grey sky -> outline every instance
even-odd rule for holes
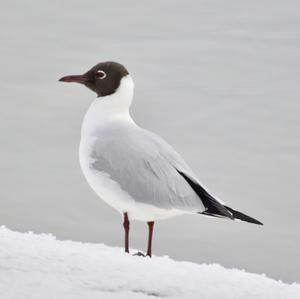
[[[51,232],[59,238],[105,243],[109,245],[123,246],[123,234],[120,215],[98,199],[83,178],[78,164],[78,145],[82,117],[94,97],[93,93],[81,86],[62,84],[56,81],[63,75],[84,72],[99,61],[113,60],[123,63],[135,79],[136,91],[131,113],[138,124],[159,134],[175,147],[210,191],[231,206],[265,222],[264,227],[197,216],[184,216],[158,222],[155,228],[154,253],[161,255],[168,255],[179,260],[189,260],[201,263],[220,263],[227,267],[243,268],[250,272],[265,273],[269,276],[291,282],[300,280],[299,191],[300,153],[300,83],[300,10],[296,1],[165,1],[156,3],[140,1],[1,1],[0,49],[1,137],[0,175],[2,184],[0,196],[0,223],[18,231]],[[144,223],[134,222],[131,231],[131,246],[145,250],[146,227]]]

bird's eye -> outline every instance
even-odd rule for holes
[[[106,73],[102,70],[98,70],[96,73],[96,77],[99,79],[104,79],[106,77]]]

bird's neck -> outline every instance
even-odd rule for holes
[[[95,99],[90,106],[84,118],[82,126],[82,134],[90,134],[94,129],[100,125],[115,119],[122,119],[127,120],[132,122],[133,121],[130,116],[129,111],[130,106],[133,98],[134,88],[134,84],[130,74],[121,79],[120,85],[116,91],[112,94],[104,97],[100,97]]]

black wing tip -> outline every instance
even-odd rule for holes
[[[249,217],[251,219],[247,220],[236,218],[234,218],[235,221],[235,219],[250,223],[262,226],[264,225],[263,223],[253,218]]]
[[[198,212],[197,214],[208,216],[219,218],[224,218],[229,219],[235,221],[233,220],[238,220],[254,224],[263,226],[264,224],[261,222],[251,217],[247,216],[247,221],[245,218],[241,219],[240,217],[236,217],[232,216],[233,217],[228,217],[223,215],[210,213],[206,211],[202,212]]]
[[[227,217],[231,219],[235,219],[234,218],[232,214],[224,205],[219,202],[212,196],[197,182],[196,182],[183,172],[182,172],[178,170],[177,171],[186,181],[194,191],[199,197],[199,198],[202,202],[206,210],[203,212],[207,215],[212,215]]]
[[[247,215],[242,213],[242,212],[237,211],[227,206],[224,207],[233,215],[234,219],[240,220],[251,223],[259,225],[264,225],[264,224],[256,219],[253,218]]]
[[[255,219],[253,220],[255,221],[251,222],[251,223],[263,226],[264,224],[261,222]]]
[[[199,197],[203,204],[205,208],[204,212],[197,213],[208,216],[219,217],[225,217],[233,220],[237,219],[243,221],[259,225],[264,225],[261,222],[251,217],[233,209],[224,205],[218,201],[212,196],[197,182],[196,182],[183,172],[176,169],[178,173],[182,176],[195,192]]]
[[[264,224],[262,222],[258,221],[255,223],[255,224],[263,226]]]

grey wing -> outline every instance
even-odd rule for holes
[[[92,152],[92,164],[90,165],[94,170],[104,172],[108,174],[110,178],[118,183],[122,189],[138,202],[150,204],[161,208],[170,209],[174,208],[192,212],[203,212],[205,208],[200,198],[179,172],[184,172],[194,179],[194,176],[189,168],[178,154],[164,140],[152,133],[137,127],[120,127],[116,126],[108,129],[100,134]]]

